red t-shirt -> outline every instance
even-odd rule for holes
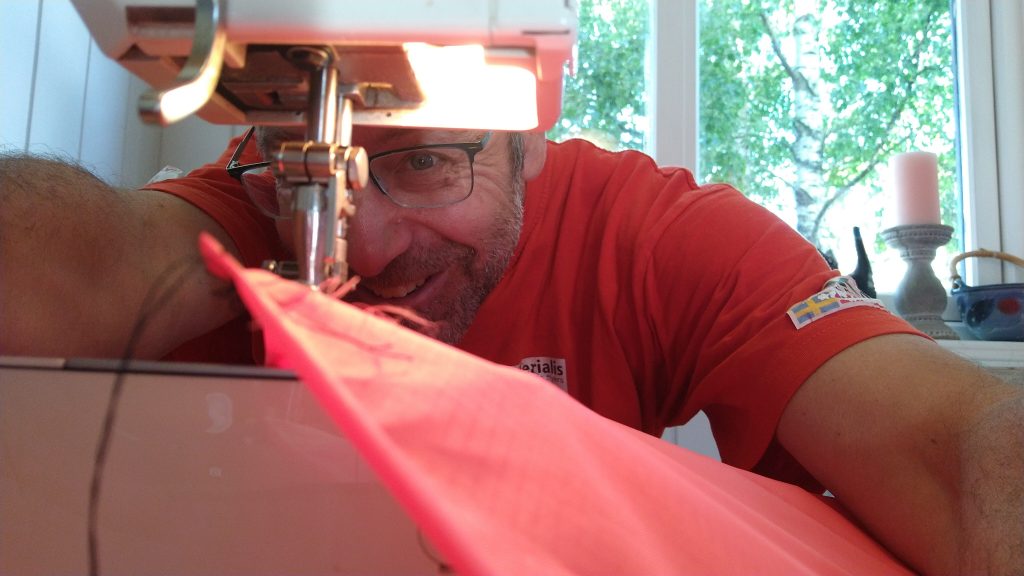
[[[805,474],[772,439],[779,419],[791,395],[825,361],[854,343],[885,333],[916,333],[912,327],[887,312],[868,307],[846,309],[796,330],[786,311],[817,292],[833,275],[815,249],[776,217],[726,185],[698,186],[689,170],[657,167],[648,156],[635,152],[610,153],[579,140],[549,145],[542,175],[527,184],[525,214],[521,238],[505,276],[483,304],[460,347],[494,362],[521,367],[548,379],[599,414],[657,436],[667,427],[684,423],[702,409],[708,416],[724,462],[807,485]],[[233,237],[245,264],[254,265],[280,250],[273,229],[246,200],[239,186],[222,171],[229,150],[218,163],[191,173],[188,179],[148,186],[183,197],[211,215]]]
[[[769,447],[783,409],[794,392],[821,364],[850,345],[879,334],[916,331],[888,312],[866,307],[843,310],[796,330],[786,310],[821,290],[825,281],[834,276],[816,250],[777,217],[724,184],[698,187],[689,170],[657,167],[648,156],[634,152],[610,153],[580,140],[548,145],[548,157],[542,174],[528,185],[524,226],[519,246],[502,281],[486,300],[460,347],[485,358],[535,372],[564,386],[573,397],[607,417],[657,436],[667,427],[684,423],[702,409],[708,415],[723,461],[746,469],[754,468]],[[770,447],[777,457],[758,470],[791,481],[806,480],[778,445]]]

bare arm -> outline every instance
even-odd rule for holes
[[[1005,383],[922,338],[906,335],[877,337],[846,350],[821,367],[796,394],[783,414],[777,433],[783,445],[848,507],[881,542],[919,571],[930,574],[1024,574],[1024,390]]]
[[[219,281],[214,279],[198,264],[197,233],[208,229],[229,248],[233,244],[208,216],[184,201],[160,192],[115,190],[77,167],[49,160],[21,156],[0,158],[0,355],[119,357],[123,354],[146,294],[157,285],[168,287],[175,269],[189,274],[148,318],[146,328],[135,345],[135,358],[159,358],[183,342],[220,325],[240,312]]]

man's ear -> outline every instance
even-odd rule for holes
[[[531,180],[539,175],[545,163],[546,157],[546,138],[544,132],[526,132],[522,133],[524,152],[523,177],[525,182]]]

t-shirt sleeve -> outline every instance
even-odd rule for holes
[[[773,443],[775,429],[788,400],[816,369],[841,351],[861,341],[885,333],[920,333],[892,313],[868,306],[843,309],[797,329],[786,311],[817,293],[837,272],[830,270],[814,248],[781,220],[725,185],[688,192],[660,221],[644,280],[651,324],[669,370],[668,385],[658,393],[666,425],[682,424],[701,409],[707,414],[724,462],[743,468],[774,471],[776,476],[790,476],[789,454]],[[765,456],[779,461],[762,462]]]
[[[231,154],[237,146],[241,138],[236,136],[230,143],[220,158],[191,172],[184,177],[147,184],[144,188],[172,194],[196,206],[220,225],[232,240],[239,253],[241,262],[246,266],[257,266],[267,259],[282,257],[281,248],[273,220],[263,215],[249,199],[239,182],[226,173],[225,167]],[[242,163],[256,162],[260,159],[253,140],[241,158]]]

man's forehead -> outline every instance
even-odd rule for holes
[[[480,131],[443,129],[403,128],[357,126],[353,130],[353,144],[368,147],[375,145],[386,148],[424,143],[465,141],[479,138]]]
[[[360,126],[353,127],[352,144],[366,148],[371,153],[390,149],[423,144],[460,142],[480,139],[481,131],[465,130]],[[291,140],[298,141],[304,140],[304,132],[297,128],[281,128],[265,127],[263,131],[263,145],[275,150],[281,143]]]

